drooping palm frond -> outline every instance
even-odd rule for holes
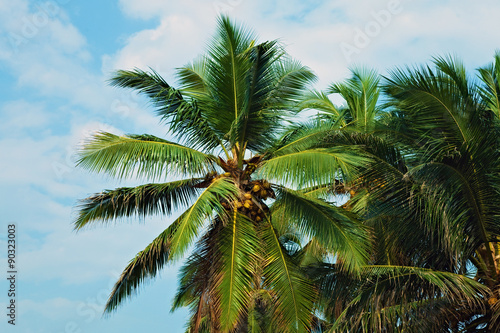
[[[247,314],[248,305],[250,300],[250,291],[259,287],[252,284],[254,271],[259,253],[259,241],[252,222],[246,216],[242,215],[234,208],[233,215],[229,217],[219,239],[219,247],[221,254],[222,261],[221,270],[221,279],[219,287],[220,303],[220,309],[221,315],[220,320],[223,331],[229,331],[235,327],[238,323],[238,319]]]
[[[268,149],[267,154],[271,157],[279,156],[314,148],[321,147],[325,137],[327,137],[338,128],[337,123],[333,122],[333,123],[316,119],[312,121],[289,126],[286,132],[274,143],[272,147]]]
[[[216,304],[220,304],[220,295],[218,291],[221,279],[221,267],[223,264],[221,253],[217,245],[220,238],[220,233],[223,228],[223,223],[219,218],[215,218],[210,225],[208,230],[198,242],[195,249],[181,269],[179,273],[179,287],[173,301],[171,312],[181,307],[189,306],[191,311],[191,319],[188,325],[188,332],[210,332],[210,327],[217,328],[220,326],[220,319],[221,313],[220,308],[216,308]]]
[[[365,165],[370,159],[363,155],[362,151],[351,146],[347,149],[338,146],[329,148],[319,148],[307,149],[300,151],[290,152],[283,155],[274,156],[262,162],[262,164],[259,170],[259,174],[275,182],[300,187],[307,186],[311,186],[328,183],[329,184],[334,183],[336,179],[353,177],[361,166]]]
[[[279,331],[273,324],[275,309],[274,299],[270,291],[265,289],[261,289],[254,292],[251,297],[249,309],[248,314],[248,323],[247,328],[249,333],[270,333],[274,332]]]
[[[215,180],[201,193],[192,206],[182,213],[178,219],[179,225],[175,233],[172,237],[171,244],[171,256],[173,260],[181,258],[186,250],[198,235],[202,226],[215,215],[225,216],[226,212],[221,202],[234,202],[235,199],[239,192],[233,181],[226,178],[222,177]]]
[[[134,216],[142,217],[160,214],[169,215],[175,210],[188,204],[195,197],[200,190],[194,186],[201,182],[204,178],[195,178],[183,180],[158,184],[148,184],[130,188],[131,187],[120,188],[113,190],[108,190],[91,196],[82,200],[79,209],[78,216],[74,224],[77,230],[97,221],[106,222],[122,217],[130,217]]]
[[[215,158],[212,156],[170,141],[164,140],[151,135],[133,135],[119,136],[109,133],[102,132],[97,134],[83,146],[79,153],[78,166],[97,173],[105,173],[118,178],[126,178],[134,175],[138,177],[146,177],[152,179],[158,179],[166,176],[177,175],[201,175],[214,170]]]
[[[434,70],[429,67],[424,67],[417,69],[399,69],[392,71],[384,87],[384,91],[391,99],[389,104],[397,108],[402,120],[408,123],[405,127],[407,137],[412,137],[414,142],[418,142],[429,158],[433,159],[437,154],[452,155],[455,149],[473,142],[475,127],[469,126],[472,121],[477,121],[480,110],[476,109],[479,105],[478,96],[474,88],[474,83],[469,81],[466,76],[464,67],[460,62],[438,58],[435,61],[438,68]],[[452,72],[458,73],[451,77]]]
[[[218,133],[212,128],[209,119],[206,118],[195,101],[184,98],[180,90],[174,88],[167,83],[158,73],[153,70],[148,72],[138,69],[130,71],[118,70],[110,80],[111,84],[119,87],[133,89],[147,96],[156,109],[156,113],[169,125],[169,129],[177,138],[193,147],[197,147],[209,149],[213,148],[219,144],[221,140]],[[195,83],[185,84],[187,88],[193,88],[193,84],[195,84],[199,87],[201,83],[198,78]],[[187,75],[184,75],[185,81],[187,81]],[[195,75],[189,77],[192,81]],[[184,72],[180,71],[181,77]]]
[[[203,56],[182,67],[181,67],[176,70],[176,77],[180,85],[182,94],[194,100],[195,100],[199,97],[204,98],[208,92],[208,83],[206,78],[207,74],[207,58]]]
[[[484,309],[484,297],[490,293],[485,286],[473,280],[462,275],[417,267],[389,266],[366,266],[360,280],[361,286],[345,309],[337,318],[329,332],[343,332],[347,330],[358,331],[374,331],[387,330],[391,332],[399,332],[404,327],[409,330],[412,326],[420,327],[425,326],[415,322],[420,315],[420,320],[425,320],[422,314],[429,312],[429,307],[436,310],[436,306],[445,304],[450,307],[447,315],[465,308]]]
[[[368,230],[357,220],[356,216],[350,213],[342,208],[334,206],[320,199],[308,196],[299,192],[284,188],[277,188],[278,194],[276,201],[273,206],[273,209],[280,210],[285,223],[293,224],[302,233],[317,240],[320,244],[340,258],[347,269],[357,271],[367,262],[369,245],[368,240]]]
[[[312,315],[313,305],[316,293],[312,285],[293,262],[280,242],[279,236],[268,219],[265,219],[263,226],[258,230],[265,248],[266,258],[266,264],[264,268],[264,288],[274,290],[276,313],[274,314],[275,322],[274,329],[278,332],[296,332],[307,331],[310,326]]]
[[[170,260],[171,238],[178,228],[180,221],[178,220],[174,222],[157,237],[142,251],[137,254],[130,262],[124,270],[116,283],[110,295],[105,307],[105,312],[112,312],[126,299],[131,296],[146,279],[154,278],[160,269]]]

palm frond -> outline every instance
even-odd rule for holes
[[[483,85],[479,87],[479,93],[487,108],[491,110],[495,113],[497,117],[500,117],[500,51],[497,51],[494,58],[494,62],[492,64],[479,69],[478,70],[480,77],[482,81]]]
[[[253,273],[252,268],[255,266],[259,251],[259,242],[252,221],[242,215],[234,208],[233,216],[229,217],[224,228],[221,233],[219,244],[223,263],[221,269],[222,276],[219,288],[220,299],[221,323],[223,330],[229,330],[238,324],[238,319],[241,318],[242,312],[247,310],[249,302],[251,290],[258,287],[252,284]]]
[[[325,201],[311,197],[299,192],[284,188],[277,188],[278,194],[276,201],[273,206],[273,209],[281,209],[286,223],[290,223],[296,226],[297,230],[310,237],[312,237],[328,250],[336,254],[342,261],[347,269],[352,270],[359,270],[367,262],[369,245],[369,234],[367,228],[360,223],[355,216],[342,208],[333,206]]]
[[[401,327],[416,320],[421,312],[428,311],[429,307],[441,302],[446,301],[450,307],[479,309],[484,307],[483,297],[488,294],[488,289],[481,284],[463,275],[416,267],[392,266],[366,266],[362,277],[364,281],[356,296],[337,319],[329,332],[341,332],[354,329],[369,330],[379,330],[400,331]]]
[[[207,78],[208,88],[210,92],[209,99],[204,106],[205,111],[217,130],[225,135],[231,132],[232,125],[239,116],[244,108],[244,97],[246,93],[247,85],[247,77],[246,73],[251,70],[252,64],[248,56],[243,55],[254,45],[255,37],[253,33],[243,27],[233,24],[228,17],[220,16],[218,19],[218,30],[215,37],[209,47],[207,61]],[[231,141],[229,146],[234,146],[237,142]],[[225,137],[226,141],[231,138]]]
[[[135,216],[142,217],[160,214],[169,215],[175,210],[188,204],[198,194],[199,189],[194,186],[201,182],[202,178],[189,179],[159,184],[148,184],[135,187],[126,187],[109,190],[95,194],[81,201],[81,205],[79,207],[78,216],[73,226],[78,230],[97,221],[105,223],[118,218]]]
[[[226,214],[225,209],[222,205],[223,201],[232,203],[238,194],[238,189],[233,182],[229,179],[223,177],[214,180],[199,196],[193,205],[183,212],[179,218],[179,226],[172,238],[171,243],[171,255],[172,259],[178,259],[183,255],[185,251],[197,236],[204,223],[212,217],[216,215],[224,216]]]
[[[332,84],[327,92],[334,94],[338,94],[345,99],[347,104],[346,108],[349,112],[350,118],[349,126],[358,128],[365,132],[372,129],[377,116],[380,114],[381,110],[378,104],[378,100],[380,92],[379,82],[380,80],[378,72],[364,68],[356,68],[351,70],[352,74],[351,78],[341,83]]]
[[[215,157],[203,153],[188,147],[149,135],[134,135],[118,136],[110,133],[102,132],[94,135],[92,139],[85,144],[79,153],[78,165],[92,172],[105,173],[118,178],[125,178],[133,176],[157,179],[167,176],[178,175],[201,175],[213,170]]]
[[[307,331],[310,326],[312,318],[312,312],[315,295],[315,291],[311,283],[302,274],[298,267],[295,265],[281,244],[278,236],[270,221],[266,219],[264,224],[259,230],[265,245],[266,261],[266,265],[264,268],[264,287],[273,289],[275,297],[276,315],[275,314],[276,327],[284,328],[284,331],[293,332]]]
[[[275,182],[299,187],[330,183],[334,183],[336,179],[347,179],[354,176],[359,170],[359,168],[365,165],[369,162],[369,158],[363,155],[362,151],[352,146],[347,147],[339,146],[329,148],[315,148],[298,151],[292,151],[285,154],[276,156],[264,161],[259,169],[259,174]]]
[[[314,148],[321,147],[324,141],[325,137],[327,137],[337,128],[337,124],[328,122],[320,121],[317,119],[315,120],[290,126],[287,129],[280,139],[275,142],[273,146],[268,151],[269,158],[288,154]]]
[[[137,254],[130,262],[124,270],[115,285],[105,306],[105,312],[109,313],[113,311],[126,299],[135,293],[138,287],[147,279],[155,277],[158,272],[165,264],[169,262],[170,258],[171,239],[179,224],[179,221],[175,221],[157,237],[142,251]]]
[[[195,101],[185,99],[180,90],[176,89],[171,86],[155,71],[148,72],[138,69],[130,71],[120,70],[110,79],[111,85],[120,87],[133,89],[147,96],[156,109],[156,113],[169,125],[169,130],[179,139],[193,147],[198,147],[210,149],[218,145],[221,139],[213,128],[210,120],[205,117]],[[179,70],[179,74],[184,84],[184,88],[190,88],[192,93],[195,86],[199,89],[202,84],[194,72],[189,72],[188,68]],[[192,81],[196,78],[196,82],[189,84],[187,81],[188,77]],[[193,75],[188,76],[188,72]]]
[[[333,103],[326,93],[319,91],[312,90],[305,94],[302,101],[298,104],[299,110],[314,110],[318,111],[322,118],[326,118],[334,123],[337,123],[339,127],[343,127],[347,124],[344,115],[345,111],[340,108]]]
[[[189,64],[177,69],[176,76],[180,84],[182,93],[194,99],[197,97],[203,97],[208,93],[207,89],[208,89],[206,80],[207,70],[207,61],[205,57],[201,57]]]
[[[231,142],[247,142],[247,148],[258,152],[266,148],[274,137],[268,134],[284,119],[276,110],[268,110],[269,105],[268,100],[271,88],[276,79],[274,69],[274,65],[282,54],[281,48],[277,42],[273,41],[260,44],[253,47],[246,52],[251,62],[251,67],[247,74],[248,85],[243,93],[244,95],[244,102],[240,110],[231,127],[231,131],[229,135]],[[273,104],[274,109],[277,106]]]
[[[279,63],[276,69],[278,80],[270,96],[269,101],[271,103],[277,103],[277,106],[284,110],[289,110],[295,112],[300,110],[297,106],[304,98],[304,92],[307,87],[316,81],[317,77],[307,66],[302,65],[299,61],[285,57],[283,61]]]

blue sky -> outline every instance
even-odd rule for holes
[[[114,226],[94,228],[77,233],[72,231],[74,207],[78,200],[103,189],[136,184],[138,180],[120,181],[90,174],[74,167],[75,155],[79,144],[94,131],[103,130],[115,133],[149,133],[163,137],[165,133],[145,101],[131,93],[106,86],[106,81],[114,70],[152,67],[173,83],[173,70],[203,53],[206,43],[214,31],[217,13],[224,12],[255,30],[263,41],[278,38],[286,45],[290,54],[314,70],[319,76],[318,89],[347,77],[349,66],[360,65],[376,68],[383,74],[396,65],[424,64],[437,55],[453,54],[460,57],[471,71],[490,62],[496,49],[500,49],[499,22],[500,2],[485,0],[472,6],[465,0],[443,1],[380,0],[370,1],[309,1],[229,0],[213,1],[123,0],[101,1],[54,0],[50,1],[0,0],[0,197],[2,218],[0,224],[0,266],[6,271],[6,254],[7,224],[16,223],[18,240],[18,315],[16,328],[9,327],[3,314],[0,323],[1,332],[146,332],[154,329],[181,333],[188,311],[170,312],[170,304],[176,288],[177,264],[166,269],[109,318],[101,318],[103,307],[112,285],[129,260],[163,230],[173,218],[154,217],[145,221],[120,221]],[[0,305],[5,310],[7,283],[3,278],[0,283]]]

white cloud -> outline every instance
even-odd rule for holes
[[[202,52],[206,41],[210,34],[204,29],[199,24],[194,17],[178,15],[171,15],[162,19],[159,25],[154,29],[143,30],[131,36],[127,41],[126,46],[113,55],[105,57],[104,62],[104,72],[109,72],[118,69],[131,69],[136,68],[147,69],[151,67],[163,75],[170,76],[173,72],[174,68],[179,67],[190,61],[200,53]]]
[[[46,126],[50,120],[51,116],[46,110],[44,106],[40,103],[31,103],[25,100],[12,100],[0,106],[0,114],[4,120],[0,124],[0,132],[4,134],[5,136],[14,137],[26,135],[28,130],[30,131],[42,128]]]
[[[287,46],[289,53],[313,69],[320,77],[319,87],[323,88],[330,82],[339,80],[348,75],[347,67],[357,64],[364,64],[384,70],[396,63],[426,61],[433,55],[451,51],[443,41],[452,40],[454,45],[468,51],[464,44],[456,43],[457,32],[470,35],[471,26],[465,23],[463,13],[468,12],[468,22],[481,19],[485,12],[484,6],[477,6],[472,10],[462,2],[441,4],[428,2],[423,4],[408,0],[385,0],[365,2],[362,7],[357,2],[336,1],[280,2],[231,0],[202,3],[191,1],[176,3],[149,0],[139,3],[129,0],[121,0],[121,6],[126,14],[140,18],[160,18],[160,23],[156,28],[138,32],[128,40],[124,49],[105,59],[106,68],[156,67],[170,79],[174,68],[191,60],[204,51],[204,46],[214,31],[216,9],[222,9],[232,17],[252,28],[260,35],[262,40],[280,38]],[[381,29],[373,36],[369,37],[369,44],[358,48],[357,53],[349,60],[342,52],[341,43],[353,44],[358,30],[362,31],[376,23]],[[488,31],[484,25],[477,25],[472,29]],[[478,43],[476,36],[469,36],[471,42]],[[389,11],[388,23],[383,21]],[[490,24],[494,24],[493,13],[491,17]],[[419,36],[423,41],[415,41]]]

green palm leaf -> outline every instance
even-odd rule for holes
[[[313,237],[328,250],[333,252],[341,258],[346,268],[355,270],[359,270],[367,261],[369,245],[368,230],[357,219],[354,215],[341,208],[333,206],[322,200],[308,196],[298,191],[282,188],[278,188],[278,195],[276,201],[273,206],[273,210],[280,211],[285,222],[296,226],[297,230],[310,237]]]
[[[381,110],[378,104],[378,99],[380,91],[379,84],[380,78],[376,71],[363,68],[357,68],[352,70],[352,77],[344,82],[331,85],[328,92],[339,94],[344,98],[347,104],[347,109],[349,112],[350,118],[349,126],[354,126],[362,131],[366,132],[372,129],[376,119]]]
[[[109,133],[102,132],[97,134],[88,142],[84,145],[79,154],[78,166],[97,173],[104,172],[114,177],[123,178],[132,176],[145,177],[156,179],[167,176],[176,175],[197,175],[205,173],[213,169],[215,158],[211,156],[187,147],[149,135],[133,135],[119,136]]]
[[[110,295],[105,307],[105,312],[111,312],[117,308],[124,300],[131,296],[146,279],[155,277],[158,272],[170,259],[170,255],[171,239],[179,224],[179,221],[175,221],[157,237],[142,251],[137,254],[130,262],[124,270],[116,283]]]
[[[222,177],[213,181],[199,196],[192,206],[187,209],[178,219],[179,225],[171,241],[171,255],[172,259],[178,259],[183,255],[185,251],[197,236],[204,223],[212,217],[216,215],[224,216],[226,214],[221,202],[224,201],[229,202],[233,202],[238,193],[238,189],[233,182],[229,179]]]
[[[343,127],[347,124],[345,117],[345,110],[339,109],[339,107],[335,106],[331,99],[330,99],[326,93],[320,91],[312,90],[305,94],[302,101],[300,102],[298,106],[300,110],[311,110],[318,111],[322,118],[329,120],[335,123],[338,123],[339,127]]]
[[[358,328],[370,331],[386,327],[393,329],[397,328],[387,323],[401,325],[406,322],[408,313],[411,309],[418,310],[424,310],[434,301],[440,303],[444,299],[448,302],[448,306],[464,306],[472,308],[481,308],[483,304],[483,297],[488,294],[488,289],[478,282],[459,274],[438,271],[418,267],[390,266],[365,266],[362,277],[363,285],[356,296],[337,319],[329,332],[341,332]],[[391,318],[391,315],[402,315],[398,319]],[[394,306],[399,306],[399,311],[394,312]],[[355,314],[360,314],[359,316],[351,317]]]
[[[281,53],[279,46],[276,42],[272,41],[257,45],[248,50],[247,54],[251,61],[252,65],[250,69],[246,74],[249,81],[249,86],[242,92],[245,96],[240,110],[231,127],[230,137],[230,141],[242,143],[247,141],[247,148],[255,151],[259,151],[268,146],[274,136],[262,134],[269,133],[269,130],[277,125],[282,118],[275,110],[269,110],[267,100],[272,92],[271,88],[276,79],[273,65],[278,60]]]
[[[364,156],[360,150],[352,146],[348,147],[337,146],[330,148],[315,148],[292,152],[282,155],[278,155],[263,162],[259,170],[261,175],[275,182],[279,182],[283,184],[290,184],[298,187],[311,186],[328,183],[334,183],[336,178],[351,178],[358,172],[359,168],[365,165],[369,162],[369,158]]]
[[[298,268],[293,262],[281,244],[277,233],[270,221],[266,219],[259,231],[265,245],[266,261],[266,265],[264,268],[264,287],[273,289],[276,298],[275,305],[276,309],[275,322],[275,328],[282,328],[286,332],[303,332],[309,329],[312,317],[313,304],[316,294],[312,284],[303,276]]]
[[[77,230],[97,221],[107,222],[122,217],[130,217],[135,215],[141,217],[160,214],[170,215],[174,210],[187,205],[198,194],[199,189],[194,186],[202,181],[203,178],[183,180],[160,184],[149,184],[138,186],[133,188],[127,187],[109,190],[93,195],[83,200],[79,208],[78,216],[74,224]]]
[[[275,157],[319,147],[321,147],[324,142],[326,137],[330,136],[338,127],[338,123],[333,123],[317,120],[304,123],[289,127],[287,132],[280,138],[268,152],[271,157]]]
[[[269,103],[277,103],[277,106],[283,109],[295,112],[299,111],[298,105],[304,98],[304,94],[305,88],[317,79],[314,73],[307,67],[302,65],[299,61],[290,58],[286,58],[278,64],[276,71],[278,79],[269,99]]]
[[[223,330],[228,331],[236,325],[238,320],[242,315],[241,311],[247,309],[251,290],[257,286],[252,286],[253,273],[252,268],[255,267],[257,256],[259,252],[259,242],[252,221],[240,214],[235,210],[233,215],[229,218],[225,227],[222,231],[220,241],[220,249],[223,263],[221,269],[222,276],[219,288],[220,298],[221,323]]]
[[[494,112],[500,118],[500,53],[498,50],[495,55],[493,64],[479,69],[478,71],[482,81],[483,85],[479,87],[479,92],[481,95],[482,99],[488,108]]]
[[[180,90],[173,88],[157,73],[153,70],[147,72],[137,69],[130,71],[118,70],[110,81],[112,85],[121,87],[134,89],[150,98],[151,102],[156,108],[156,113],[160,116],[162,120],[169,124],[170,131],[178,138],[194,147],[213,148],[220,143],[220,138],[212,126],[209,118],[206,118],[196,102],[189,99],[185,99]],[[184,88],[188,90],[188,96],[192,99],[196,90],[198,94],[205,89],[203,81],[194,71],[204,66],[180,68],[178,73]]]

